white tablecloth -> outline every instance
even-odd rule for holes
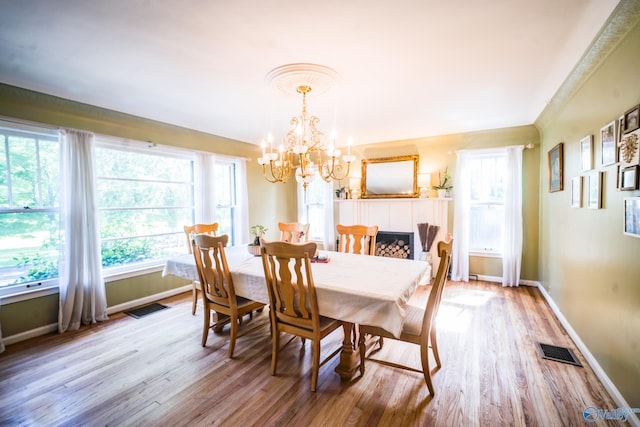
[[[317,294],[320,313],[325,316],[357,324],[365,324],[381,327],[399,337],[405,316],[405,308],[417,285],[430,283],[431,271],[429,264],[423,261],[390,258],[321,251],[321,254],[329,256],[329,263],[312,263],[312,272]],[[243,246],[226,248],[227,259],[234,283],[236,294],[263,303],[269,303],[261,257],[255,257],[247,252],[247,248]],[[163,271],[163,276],[170,274],[192,280],[198,279],[193,255],[187,254],[168,260]]]

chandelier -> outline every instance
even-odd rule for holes
[[[347,147],[347,154],[341,157],[341,151],[335,147],[335,134],[327,147],[320,139],[323,133],[316,127],[320,120],[315,116],[309,116],[307,109],[307,95],[313,90],[309,84],[300,84],[295,87],[296,92],[302,96],[302,107],[300,115],[292,117],[290,121],[291,128],[286,134],[281,145],[274,150],[272,138],[270,134],[267,141],[261,141],[262,157],[258,158],[258,163],[262,165],[264,178],[270,183],[287,182],[293,172],[298,183],[302,184],[304,189],[319,175],[324,181],[341,180],[348,177],[351,163],[355,160],[355,156],[351,155],[351,139]],[[306,74],[317,71],[321,68],[327,68],[311,64],[291,64],[293,65],[280,67],[274,71],[278,71],[278,77],[285,74],[280,69],[285,67],[288,76],[292,74],[290,68],[294,66],[296,74],[300,72],[300,65]]]

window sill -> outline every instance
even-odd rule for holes
[[[502,258],[502,254],[493,252],[469,252],[469,256],[476,257],[495,258]]]
[[[27,284],[23,285],[12,286],[8,289],[0,289],[0,305],[4,305],[51,295],[59,294],[59,284],[57,278],[44,283],[36,288],[34,288],[32,283],[30,288]],[[107,283],[162,271],[164,267],[165,261],[163,260],[127,268],[121,267],[115,267],[104,269],[104,281]]]

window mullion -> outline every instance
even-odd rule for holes
[[[12,180],[11,175],[11,163],[9,149],[9,138],[5,135],[3,135],[4,139],[4,144],[6,163],[7,182],[8,202],[8,207],[14,207],[13,200]]]

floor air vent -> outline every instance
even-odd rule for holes
[[[568,348],[551,345],[547,344],[537,343],[538,348],[540,352],[542,358],[548,359],[556,361],[574,365],[582,367],[581,363],[577,359],[574,353]]]
[[[129,315],[136,318],[140,318],[169,307],[158,303],[153,303],[148,305],[137,308],[131,310],[125,311],[125,314]]]

